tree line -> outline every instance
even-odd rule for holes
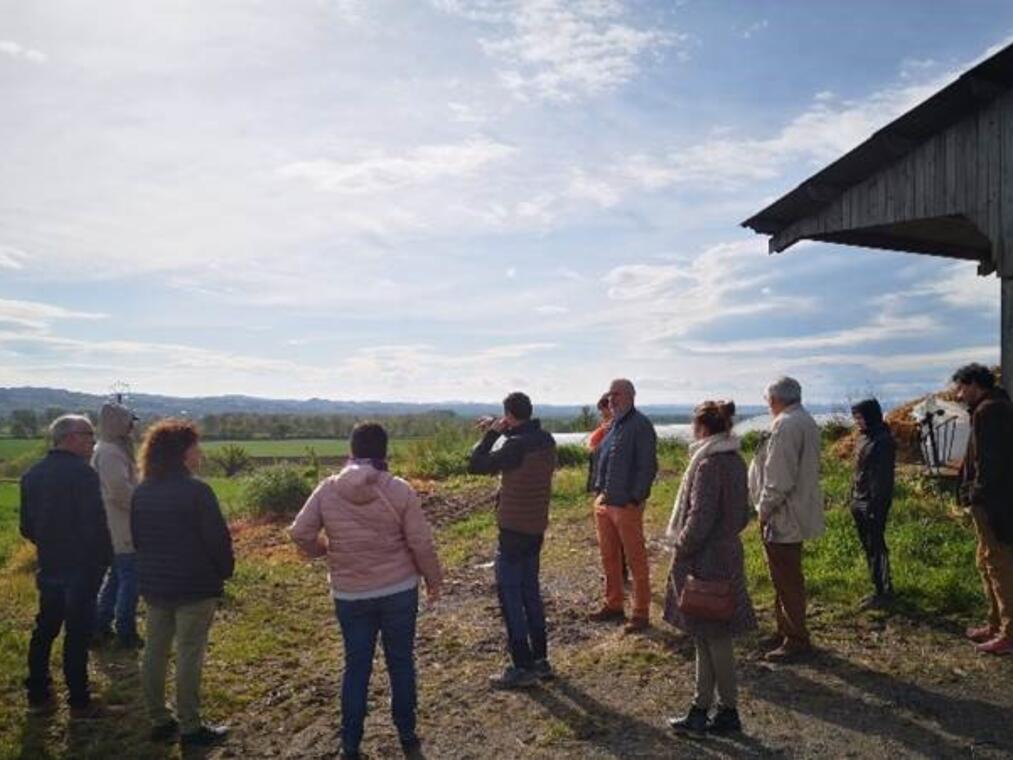
[[[392,438],[426,438],[448,428],[470,430],[474,423],[472,418],[462,416],[450,410],[436,410],[423,413],[387,415],[320,414],[316,415],[290,414],[228,413],[207,415],[198,420],[203,436],[210,440],[232,440],[325,438],[336,439],[348,438],[355,424],[366,419],[374,419],[382,422]],[[30,409],[13,410],[6,418],[0,418],[0,432],[14,438],[38,438],[44,435],[49,424],[59,416],[72,410],[48,408],[41,412]],[[597,410],[586,404],[574,418],[542,418],[543,427],[551,432],[584,432],[592,430],[598,423]],[[156,417],[145,417],[138,423],[141,429],[155,421]],[[655,423],[685,421],[674,416],[670,419],[654,418]],[[77,411],[95,420],[96,416],[93,410]]]

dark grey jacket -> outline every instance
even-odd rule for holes
[[[22,477],[20,487],[20,533],[37,547],[39,572],[43,574],[83,574],[99,580],[112,559],[112,548],[103,507],[98,475],[84,459],[70,452],[54,449]]]
[[[884,518],[892,503],[894,490],[895,472],[896,445],[888,427],[884,424],[875,429],[859,436],[856,448],[855,467],[852,495],[852,506],[854,510]]]
[[[145,479],[134,491],[132,498],[132,535],[135,548],[140,593],[148,599],[163,602],[185,602],[222,596],[224,581],[233,574],[234,558],[230,534],[211,486],[181,471],[163,477]]]
[[[656,451],[657,439],[653,425],[647,417],[634,408],[614,423],[611,431],[601,445],[594,481],[594,491],[601,495],[607,505],[620,507],[632,503],[642,505],[647,501],[658,468]]]

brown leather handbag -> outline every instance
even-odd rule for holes
[[[733,618],[735,611],[735,591],[733,583],[728,580],[717,580],[709,581],[699,579],[690,574],[686,579],[677,601],[679,610],[686,616],[717,622],[728,622]]]

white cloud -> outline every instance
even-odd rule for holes
[[[909,296],[932,296],[940,299],[949,306],[961,309],[968,309],[990,313],[1000,311],[1000,280],[994,276],[982,277],[977,274],[977,265],[971,262],[958,262],[949,265],[931,279],[924,279],[904,295]]]
[[[608,297],[615,304],[614,311],[621,313],[634,341],[652,346],[664,341],[725,317],[753,315],[774,311],[781,313],[803,313],[815,308],[815,299],[808,295],[783,296],[763,294],[761,289],[774,278],[774,273],[764,253],[766,244],[759,237],[712,245],[695,257],[662,264],[632,264],[615,267],[603,277]],[[609,308],[598,311],[600,319],[609,320]]]
[[[818,92],[810,106],[770,137],[739,138],[726,134],[662,152],[636,152],[584,180],[585,185],[595,187],[603,206],[613,205],[630,193],[642,189],[657,191],[673,187],[693,187],[707,192],[735,190],[754,183],[778,178],[799,162],[806,171],[819,166],[856,146],[879,128],[925,99],[953,79],[960,71],[952,71],[928,81],[887,88],[857,100],[838,100],[829,92]]]
[[[44,63],[48,60],[48,56],[44,53],[38,50],[24,46],[16,42],[9,40],[0,40],[0,53],[17,60],[24,60],[33,63]]]
[[[779,351],[816,350],[838,348],[908,338],[923,338],[939,327],[937,322],[927,314],[900,317],[884,314],[877,317],[866,325],[854,326],[836,331],[794,337],[788,336],[721,342],[681,342],[680,347],[699,353],[730,354],[753,353],[766,353]]]
[[[564,101],[593,96],[612,90],[631,80],[639,70],[638,60],[644,55],[684,41],[677,33],[635,27],[622,21],[627,9],[617,0],[517,0],[505,3],[492,3],[485,0],[436,0],[435,5],[445,11],[475,22],[494,25],[498,33],[481,40],[482,49],[503,67],[498,71],[502,83],[518,97]]]
[[[318,190],[354,194],[369,194],[387,192],[414,185],[421,185],[445,178],[470,176],[489,164],[501,161],[514,153],[515,149],[507,145],[481,138],[458,144],[428,145],[415,148],[400,155],[392,155],[378,149],[369,158],[347,161],[324,159],[296,162],[280,167],[281,176],[309,180]]]
[[[51,320],[94,320],[105,319],[108,315],[101,313],[74,311],[55,305],[31,301],[0,299],[0,323],[14,324],[34,330],[45,330]]]
[[[13,247],[0,244],[0,269],[21,270],[24,268],[24,263],[28,257],[27,253],[19,249]]]
[[[766,19],[762,19],[751,24],[741,31],[738,36],[743,39],[747,40],[769,27],[769,21]]]
[[[535,312],[542,315],[558,315],[567,313],[571,310],[564,306],[556,305],[543,305],[535,308]]]

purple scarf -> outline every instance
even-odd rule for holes
[[[367,465],[381,471],[388,471],[389,469],[387,460],[379,458],[358,458],[350,457],[347,464],[358,465]]]

